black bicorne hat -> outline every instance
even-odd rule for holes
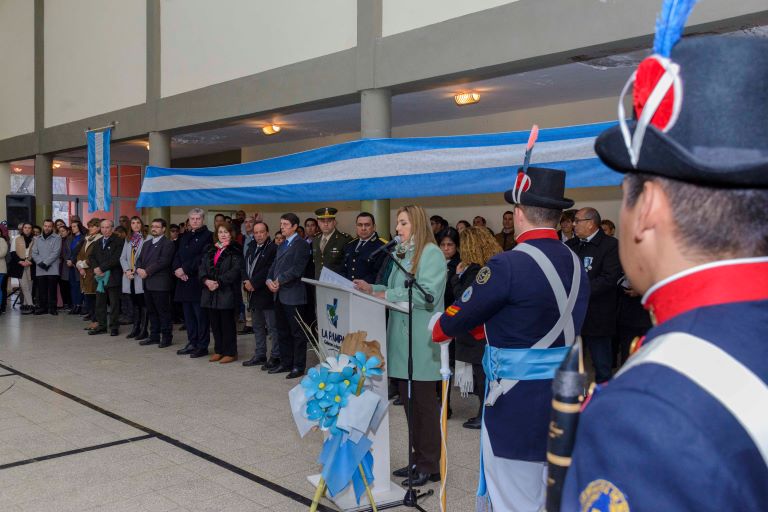
[[[703,36],[684,39],[674,46],[669,59],[655,54],[642,62],[633,76],[634,82],[633,101],[635,119],[606,130],[596,139],[595,150],[604,163],[621,173],[640,172],[713,187],[768,188],[768,40],[727,36]]]
[[[527,172],[523,172],[523,168],[520,168],[513,188],[505,192],[505,199],[508,203],[562,210],[574,206],[574,201],[564,197],[565,185],[565,171],[555,169],[536,167],[528,167]]]

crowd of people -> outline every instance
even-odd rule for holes
[[[315,314],[314,292],[301,279],[318,278],[325,267],[353,281],[358,289],[394,301],[406,300],[405,276],[387,260],[384,251],[370,258],[392,235],[379,236],[374,216],[366,211],[356,215],[354,237],[337,229],[336,209],[326,206],[302,222],[293,212],[282,215],[274,235],[260,214],[249,215],[240,210],[233,218],[217,213],[212,231],[204,224],[205,212],[197,207],[189,211],[185,222],[170,225],[163,219],[121,218],[116,227],[111,220],[90,219],[85,227],[76,215],[65,221],[45,219],[41,228],[25,222],[11,244],[5,228],[0,239],[0,257],[4,292],[8,275],[17,278],[21,314],[55,315],[62,309],[87,321],[87,334],[119,336],[121,323],[131,326],[126,337],[144,345],[171,346],[176,322],[186,334],[186,342],[176,354],[227,364],[238,360],[237,335],[253,335],[253,355],[241,363],[292,379],[304,375],[308,340],[300,324],[302,318],[311,323]],[[648,316],[620,267],[613,223],[602,219],[595,208],[563,211],[556,235],[584,261],[592,291],[582,335],[590,353],[597,382],[605,382],[628,356],[630,342],[650,327]],[[394,253],[439,300],[427,305],[416,295],[415,324],[425,323],[430,315],[452,304],[466,292],[491,257],[516,246],[512,210],[502,213],[502,230],[494,234],[482,216],[456,222],[454,228],[439,214],[428,218],[422,207],[410,206],[398,210],[395,231],[400,241]],[[439,452],[433,381],[440,381],[436,348],[423,329],[423,339],[415,344],[415,362],[414,415],[429,422],[416,422],[416,449],[423,458],[423,481],[435,476]],[[486,377],[482,366],[483,344],[467,334],[457,336],[451,355],[457,385],[463,394],[474,393],[479,397],[478,413],[464,422],[465,428],[480,429]],[[405,392],[406,316],[392,313],[388,325],[390,392],[400,405]]]

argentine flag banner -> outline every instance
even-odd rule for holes
[[[88,174],[88,212],[102,211],[109,212],[111,208],[110,171],[110,150],[111,128],[107,128],[103,130],[87,132]]]
[[[185,169],[148,166],[137,207],[313,202],[497,193],[510,189],[514,185],[518,167],[522,165],[530,131],[519,132],[412,138],[363,139],[258,161],[220,167]],[[613,122],[541,129],[531,161],[532,165],[561,169],[567,172],[566,187],[571,188],[619,185],[623,176],[604,166],[594,151],[595,138],[604,130],[617,124]]]

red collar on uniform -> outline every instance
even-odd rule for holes
[[[655,324],[664,322],[676,316],[697,308],[730,303],[768,299],[768,257],[726,260],[695,267],[674,275],[654,285],[643,297],[643,304],[650,312]]]
[[[516,243],[523,243],[530,240],[537,239],[550,239],[559,240],[556,230],[552,228],[535,228],[526,231],[519,235],[516,239]]]

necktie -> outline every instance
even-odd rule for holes
[[[589,240],[585,239],[579,239],[579,249],[583,249],[589,242]]]
[[[105,249],[107,244],[107,240],[108,239],[104,238],[102,240],[102,248]]]
[[[328,240],[324,235],[321,239],[320,246],[320,251],[323,252]]]

